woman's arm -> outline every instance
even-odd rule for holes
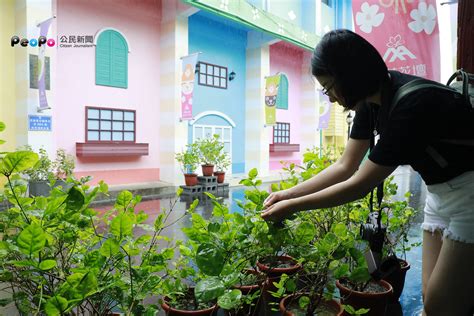
[[[363,197],[394,171],[397,167],[390,167],[378,165],[368,159],[354,176],[347,180],[336,184],[318,192],[304,196],[282,201],[270,206],[262,213],[262,217],[266,220],[279,221],[298,211],[331,207],[339,205],[356,200]]]
[[[289,189],[290,197],[294,198],[303,196],[320,191],[335,184],[346,180],[352,176],[359,166],[369,147],[369,140],[363,140],[349,139],[345,150],[341,157],[333,164],[310,179],[301,183],[296,186]]]

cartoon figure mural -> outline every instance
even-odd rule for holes
[[[265,107],[266,125],[272,125],[276,124],[276,107],[275,107],[277,99],[279,83],[280,83],[280,75],[273,75],[275,76],[270,76],[266,78],[265,94]]]
[[[193,95],[195,74],[194,73],[195,67],[197,60],[197,54],[193,54],[183,58],[182,63],[182,81],[181,85],[182,89],[181,97],[182,115],[182,119],[192,119],[192,111]]]

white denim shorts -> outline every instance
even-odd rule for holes
[[[443,233],[443,237],[467,243],[474,243],[474,171],[469,171],[446,182],[427,186],[427,191],[426,202],[424,210],[424,221],[421,227],[427,231],[433,232],[440,229]]]

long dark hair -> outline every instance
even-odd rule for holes
[[[354,108],[357,103],[377,92],[388,78],[388,70],[381,56],[372,44],[359,35],[349,30],[343,29],[337,29],[329,32],[325,34],[314,50],[311,61],[312,74],[315,76],[330,76],[334,78],[335,88],[340,95],[344,98],[344,102],[343,106],[350,109]]]

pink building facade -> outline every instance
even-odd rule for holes
[[[270,73],[275,74],[279,72],[285,74],[288,80],[288,110],[281,109],[277,109],[276,118],[277,122],[290,123],[290,143],[300,145],[300,150],[295,152],[290,151],[286,152],[270,152],[270,161],[269,166],[270,170],[282,169],[282,162],[300,164],[303,149],[301,145],[301,98],[302,100],[301,91],[302,78],[305,74],[302,68],[304,55],[303,50],[290,44],[284,42],[280,42],[270,46]],[[273,140],[273,129],[269,129],[269,138]],[[310,76],[308,68],[307,76]]]
[[[160,136],[159,124],[160,120],[160,31],[161,7],[157,1],[134,1],[133,5],[129,5],[127,1],[57,1],[57,34],[59,40],[56,57],[57,65],[55,95],[56,102],[52,110],[55,126],[54,141],[58,148],[64,148],[68,153],[77,154],[77,143],[86,143],[87,114],[86,107],[123,110],[135,113],[134,123],[135,143],[148,144],[148,154],[123,155],[119,153],[111,155],[77,155],[76,160],[76,176],[92,175],[95,182],[103,180],[110,184],[116,184],[159,181],[160,177],[160,146],[158,140]],[[102,33],[108,30],[114,30],[122,36],[128,47],[127,88],[96,84],[96,55],[97,41]],[[71,37],[94,36],[94,47],[65,47],[65,42],[71,43]],[[112,141],[107,149],[113,151],[115,146]]]

